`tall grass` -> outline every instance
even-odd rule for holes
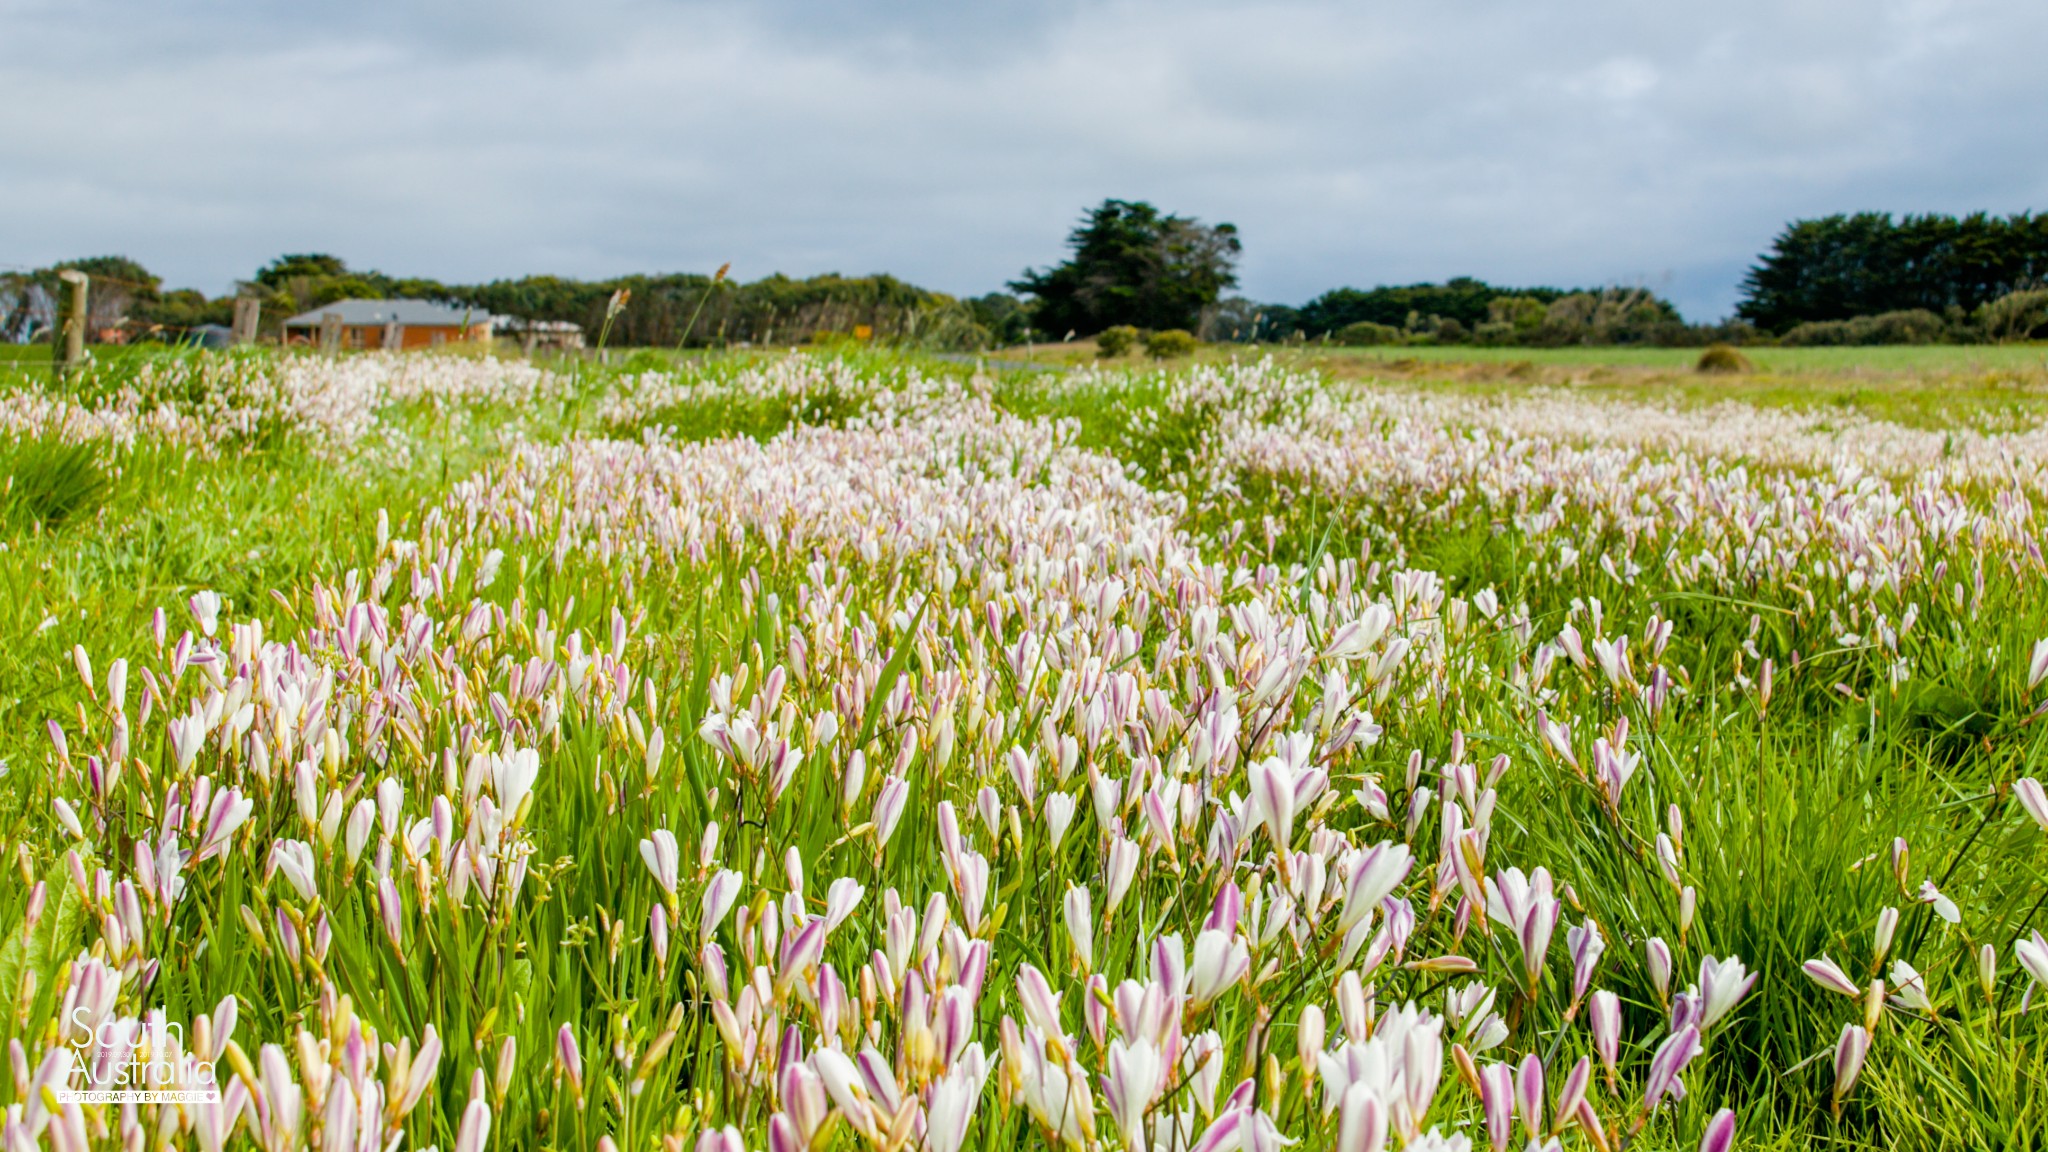
[[[112,487],[112,478],[97,445],[41,438],[19,440],[0,448],[0,467],[6,478],[0,485],[0,516],[14,533],[54,530],[74,520],[92,516],[106,499]]]

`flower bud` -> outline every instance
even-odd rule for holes
[[[1646,942],[1646,963],[1649,975],[1660,1002],[1668,1004],[1670,997],[1670,983],[1672,972],[1672,956],[1668,945],[1661,938],[1653,937]]]
[[[1848,1024],[1843,1027],[1834,1055],[1835,1081],[1832,1093],[1832,1104],[1838,1115],[1841,1104],[1853,1087],[1863,1067],[1871,1042],[1871,1033],[1863,1026]]]
[[[1880,912],[1874,934],[1874,965],[1881,966],[1888,956],[1899,920],[1899,910],[1895,907],[1887,907]]]
[[[1322,1053],[1326,1034],[1326,1024],[1323,1011],[1319,1005],[1311,1003],[1305,1006],[1302,1011],[1296,1037],[1298,1058],[1305,1074],[1312,1080],[1317,1072],[1317,1057]]]

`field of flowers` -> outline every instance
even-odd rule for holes
[[[1794,408],[1666,407],[1535,389],[1457,394],[1323,379],[1262,362],[1165,370],[1003,374],[880,355],[704,360],[643,372],[439,357],[161,359],[90,377],[60,398],[24,378],[0,387],[0,639],[0,1103],[0,1151],[186,1148],[851,1152],[978,1149],[1391,1150],[2047,1147],[2048,798],[2038,781],[2048,707],[2047,431],[1971,418],[1932,430]],[[177,1103],[96,1100],[136,1082],[198,1093]]]

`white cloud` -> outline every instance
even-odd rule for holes
[[[1566,81],[1566,90],[1574,94],[1589,95],[1608,102],[1624,104],[1638,100],[1651,92],[1658,83],[1659,73],[1655,66],[1641,59],[1629,57],[1617,57],[1603,62],[1591,69]]]
[[[2018,0],[1748,0],[1692,10],[1599,0],[1570,4],[1465,0],[1383,3],[863,3],[787,0],[755,5],[603,0],[302,8],[255,3],[0,3],[0,263],[123,250],[170,277],[217,291],[280,251],[327,250],[393,272],[466,279],[546,271],[584,275],[735,264],[738,274],[889,271],[948,291],[983,291],[1060,254],[1060,239],[1084,206],[1118,195],[1241,226],[1247,294],[1294,303],[1330,286],[1472,275],[1524,283],[1643,282],[1670,292],[1696,317],[1726,313],[1742,270],[1787,218],[1837,210],[2015,210],[2048,205],[2048,79],[2032,47],[2048,40],[2048,9]]]

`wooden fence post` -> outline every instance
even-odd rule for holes
[[[62,349],[56,360],[56,372],[60,381],[72,373],[84,360],[84,345],[87,321],[88,281],[87,275],[75,269],[63,269],[58,272],[58,278],[70,286],[70,304],[61,326]]]
[[[254,343],[257,338],[261,304],[260,298],[244,296],[236,299],[234,303],[233,325],[231,341],[235,345]]]
[[[320,329],[321,346],[323,351],[333,355],[339,351],[342,339],[343,318],[340,312],[327,312],[322,315]]]

